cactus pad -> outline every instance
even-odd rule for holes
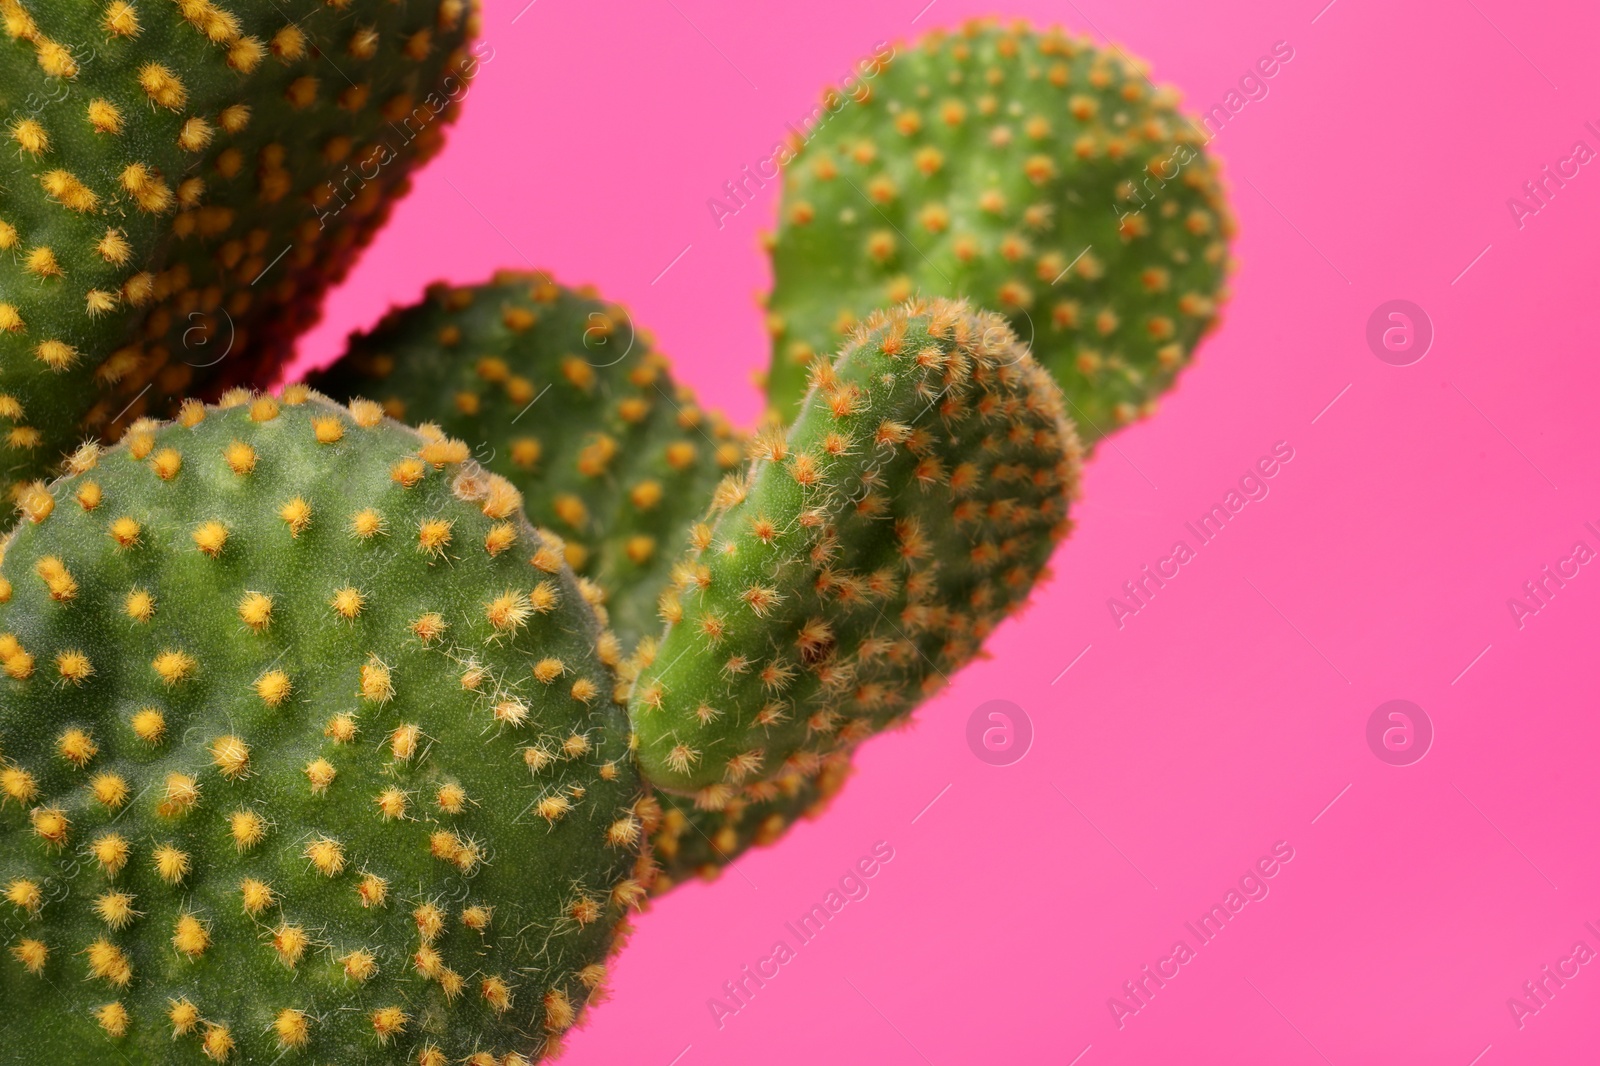
[[[212,409],[190,401],[171,425],[136,424],[115,449],[80,449],[62,480],[29,494],[26,519],[7,540],[0,575],[0,999],[0,1044],[8,1061],[167,1063],[522,1063],[554,1048],[602,980],[627,907],[642,895],[640,784],[627,751],[627,721],[611,698],[619,649],[587,604],[588,591],[521,516],[516,490],[466,459],[464,443],[389,423],[372,402],[339,407],[297,385],[278,399],[233,393]]]
[[[933,32],[880,66],[848,96],[829,89],[821,122],[786,170],[779,228],[771,251],[775,282],[768,308],[774,349],[767,383],[772,407],[784,420],[793,415],[811,360],[824,358],[867,311],[917,294],[961,297],[1004,313],[1037,360],[1054,374],[1087,443],[1149,411],[1215,320],[1228,262],[1227,238],[1233,225],[1202,131],[1177,110],[1174,92],[1152,85],[1140,64],[1062,33],[981,20],[955,33]]]
[[[630,708],[645,776],[659,787],[694,795],[703,808],[722,808],[748,782],[817,770],[823,757],[899,721],[974,654],[990,631],[1025,599],[1057,541],[1068,529],[1067,506],[1077,484],[1080,445],[1062,413],[1060,392],[999,317],[942,300],[913,302],[868,319],[833,362],[814,366],[814,385],[788,435],[773,429],[756,441],[750,469],[724,479],[661,606],[670,626],[637,680]]]
[[[466,47],[478,17],[465,0],[361,0],[285,5],[272,0],[0,0],[0,97],[10,112],[0,164],[0,334],[0,484],[12,488],[52,470],[78,442],[95,436],[108,441],[145,413],[170,415],[182,395],[217,395],[228,383],[269,381],[297,335],[315,319],[323,290],[340,278],[408,185],[412,169],[436,150],[479,57]]]
[[[702,513],[718,480],[743,459],[742,445],[721,417],[705,412],[670,377],[665,360],[623,309],[588,292],[559,287],[542,274],[503,272],[490,284],[467,287],[432,286],[422,303],[393,312],[370,333],[354,337],[348,355],[310,380],[317,388],[339,398],[362,396],[382,402],[390,415],[412,423],[431,421],[472,445],[479,460],[522,490],[531,521],[559,533],[573,569],[593,577],[606,592],[611,624],[629,647],[661,630],[655,603],[686,543],[691,521]]]

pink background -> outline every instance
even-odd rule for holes
[[[1158,418],[1116,436],[1089,467],[1078,527],[1032,609],[906,731],[868,744],[855,778],[825,819],[654,906],[615,968],[614,997],[571,1042],[572,1063],[974,1063],[1571,1063],[1600,1057],[1600,966],[1589,965],[1519,1031],[1505,1001],[1600,927],[1595,640],[1600,633],[1600,567],[1589,566],[1519,631],[1505,602],[1600,523],[1594,408],[1600,167],[1588,166],[1519,232],[1505,201],[1600,121],[1593,4],[1496,0],[1246,2],[1012,1],[1007,12],[1105,32],[1182,89],[1192,109],[1211,106],[1279,39],[1296,57],[1216,139],[1241,224],[1234,300]],[[774,218],[772,194],[717,231],[704,202],[872,45],[985,11],[983,3],[895,0],[763,4],[739,0],[486,0],[485,37],[495,49],[444,155],[427,171],[303,349],[311,361],[335,356],[343,336],[439,276],[470,283],[499,266],[541,266],[570,283],[593,281],[651,327],[705,401],[747,422],[759,408],[749,374],[766,362],[757,293],[767,282],[756,234]],[[1221,536],[1119,632],[1105,604],[1279,439],[1296,456]],[[870,888],[719,1031],[706,1003],[879,839],[896,850]],[[1279,839],[1296,849],[1270,889],[1119,1030],[1106,1002],[1176,939]],[[1392,297],[1421,303],[1438,332],[1427,358],[1405,369],[1383,364],[1364,345],[1367,315]],[[1378,761],[1364,741],[1368,715],[1393,697],[1416,701],[1438,730],[1426,759],[1403,769]],[[1009,768],[980,763],[964,741],[968,714],[995,697],[1024,707],[1037,732],[1029,755]]]

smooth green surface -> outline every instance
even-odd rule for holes
[[[4,0],[6,36],[0,36],[0,111],[8,116],[0,159],[0,221],[15,232],[15,242],[0,259],[0,301],[13,306],[21,325],[0,334],[0,393],[21,407],[0,412],[0,472],[7,487],[46,474],[85,436],[112,437],[144,413],[167,416],[184,395],[215,395],[225,383],[270,381],[296,335],[314,321],[323,290],[341,277],[402,192],[416,163],[435,152],[478,57],[466,48],[477,17],[462,0],[280,4],[274,0],[140,0],[131,36],[107,28],[108,1]],[[94,198],[71,206],[46,192],[46,176],[66,172]],[[153,63],[181,83],[181,91],[153,97],[141,82]],[[96,129],[88,109],[105,101],[120,114],[119,129]],[[23,148],[17,128],[36,122],[49,146],[36,154]],[[71,347],[70,362],[54,369],[38,355],[48,341]],[[27,263],[39,249],[49,249],[61,274],[31,273]],[[110,229],[127,246],[114,262],[97,250]],[[123,180],[135,164],[148,175],[143,201]],[[70,64],[46,70],[39,49],[71,52]],[[211,134],[180,146],[186,123],[199,119]],[[227,108],[248,107],[243,128],[224,129]],[[90,293],[104,293],[110,305],[91,315]]]
[[[985,21],[927,35],[860,80],[850,96],[825,93],[820,122],[785,173],[779,228],[772,249],[770,405],[787,422],[805,392],[808,364],[833,352],[844,334],[873,309],[917,295],[961,297],[1001,313],[1060,384],[1085,444],[1150,411],[1215,319],[1228,263],[1226,238],[1232,226],[1214,163],[1203,154],[1204,131],[1177,110],[1175,93],[1155,87],[1125,56],[1056,31]]]
[[[37,915],[0,899],[0,1062],[204,1063],[203,1028],[174,1039],[169,1001],[187,996],[208,1024],[227,1025],[235,1047],[227,1062],[412,1063],[431,1045],[457,1064],[475,1050],[534,1055],[561,1015],[546,1008],[552,990],[580,1009],[612,942],[637,859],[637,843],[611,841],[617,823],[632,825],[640,784],[627,753],[627,721],[610,699],[615,679],[595,649],[601,630],[569,569],[531,566],[538,539],[504,492],[482,499],[491,479],[472,464],[433,466],[409,489],[395,472],[424,442],[414,431],[313,398],[261,422],[269,407],[211,408],[200,424],[133,433],[93,467],[53,485],[54,511],[13,533],[0,571],[11,584],[0,627],[34,657],[31,677],[0,677],[0,771],[26,771],[39,794],[0,803],[0,893],[21,877],[38,883],[46,901]],[[456,999],[418,970],[419,904],[440,907],[445,924],[431,945],[464,983]],[[84,950],[101,937],[127,954],[133,977],[125,986],[92,977]],[[535,596],[541,587],[554,598],[513,625],[496,625],[487,605],[509,592]],[[93,901],[111,889],[132,893],[138,918],[116,931],[95,916]],[[174,923],[186,912],[208,923],[211,945],[193,960],[174,950]],[[112,878],[87,849],[105,832],[121,833],[131,846],[127,866]],[[285,1007],[309,1012],[309,1045],[284,1053],[273,1023]],[[173,772],[197,779],[200,799],[187,813],[159,813]],[[173,885],[157,875],[153,849],[169,842],[192,857],[189,874]],[[292,969],[271,946],[282,922],[303,927],[311,943]],[[40,808],[59,808],[71,822],[63,847],[53,847],[31,828]],[[253,917],[243,911],[240,882],[249,876],[272,884],[278,903]],[[249,745],[246,772],[231,777],[213,753],[217,738],[232,735]],[[231,814],[255,810],[268,826],[260,843],[242,849],[230,832]],[[92,796],[90,781],[110,772],[130,786],[126,805],[111,810]],[[151,665],[169,648],[193,657],[192,676],[167,684]],[[363,985],[348,979],[338,959],[356,948],[372,952],[379,971]],[[248,591],[273,597],[269,625],[253,632],[237,607]],[[59,558],[76,586],[69,598],[53,600],[38,563]],[[89,733],[97,750],[81,769],[58,749],[66,729]],[[131,716],[145,706],[160,709],[167,728],[157,744],[134,735]],[[329,877],[306,849],[323,836],[341,843],[344,868]],[[126,1036],[108,1037],[92,1012],[116,1001],[132,1016]],[[29,974],[12,950],[33,937],[51,949],[42,975]],[[395,1005],[408,1015],[404,1032],[380,1042],[371,1013]],[[87,655],[94,673],[76,684],[60,676],[57,655],[74,649]],[[294,689],[274,707],[254,687],[268,670],[283,670]],[[221,520],[229,536],[216,558],[197,549],[196,526]],[[365,872],[388,879],[385,905],[364,907],[357,891]],[[491,1010],[480,982],[502,975],[513,994],[508,1011]],[[141,624],[123,606],[134,586],[155,595],[155,614]],[[388,821],[374,798],[390,787],[406,792],[405,814]],[[310,505],[310,521],[295,536],[280,510],[297,496]],[[368,508],[382,514],[382,531],[366,539],[352,534],[352,518]],[[233,440],[255,449],[255,467],[241,475],[224,457]],[[414,754],[400,759],[390,739],[406,724],[421,728]],[[107,531],[124,515],[140,523],[138,542],[124,548]],[[347,586],[365,598],[355,617],[341,617],[331,602]],[[517,533],[514,546],[491,556],[485,537],[507,523]],[[423,522],[452,522],[436,554],[422,544]],[[168,447],[182,456],[177,476],[163,481],[152,466]],[[466,791],[459,814],[441,807],[437,789],[454,782]],[[306,769],[320,758],[338,773],[319,795]],[[424,640],[413,623],[436,611],[449,628]],[[317,443],[313,419],[337,419],[339,442]],[[555,656],[564,666],[554,682],[537,680],[533,664]],[[465,907],[493,908],[483,932],[465,926]],[[341,744],[329,721],[350,714],[359,731]],[[480,856],[470,863],[434,836],[444,831]],[[389,671],[391,695],[362,670],[377,662]],[[89,481],[104,495],[91,511],[77,501]]]
[[[471,444],[480,461],[521,488],[531,520],[566,539],[573,568],[594,578],[605,591],[611,624],[629,649],[662,630],[657,601],[686,545],[690,524],[704,512],[717,481],[743,459],[742,444],[720,416],[702,411],[688,391],[673,382],[665,359],[623,309],[592,294],[556,286],[543,274],[504,273],[486,285],[456,288],[435,285],[422,303],[391,313],[373,332],[353,337],[348,354],[310,381],[337,398],[363,396],[382,402],[391,414],[413,424],[432,422]]]
[[[1056,388],[997,315],[973,314],[964,304],[941,300],[904,306],[869,320],[814,387],[792,428],[763,437],[748,473],[719,489],[711,514],[675,584],[677,616],[636,685],[631,708],[642,767],[652,784],[682,793],[699,792],[702,806],[718,807],[744,783],[817,768],[822,757],[900,721],[976,652],[992,628],[1025,599],[1057,540],[1068,530],[1067,504],[1077,485],[1079,447]]]

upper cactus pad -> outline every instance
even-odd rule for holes
[[[0,851],[0,1047],[5,1061],[171,1063],[242,1062],[515,1063],[556,1043],[599,984],[625,908],[640,897],[638,779],[627,750],[627,722],[611,698],[619,649],[585,602],[590,593],[520,515],[516,490],[468,461],[464,443],[403,429],[368,402],[341,409],[297,386],[279,399],[230,395],[221,409],[187,403],[174,425],[136,424],[117,448],[75,454],[71,475],[34,494],[0,568]]]
[[[432,286],[423,302],[392,313],[370,333],[353,337],[349,354],[310,382],[337,398],[363,396],[382,402],[391,416],[414,423],[431,420],[472,445],[481,461],[523,490],[530,519],[561,534],[573,569],[593,576],[606,592],[611,624],[629,647],[661,630],[655,604],[685,546],[692,520],[703,511],[719,478],[742,461],[742,447],[722,418],[702,411],[688,391],[673,382],[664,359],[623,309],[588,292],[558,287],[546,275],[503,272],[490,284],[468,287]]]
[[[984,20],[953,34],[935,32],[876,67],[847,95],[831,90],[799,156],[787,165],[779,229],[772,251],[775,284],[769,303],[774,352],[768,378],[770,404],[784,420],[793,415],[811,360],[824,358],[869,310],[916,294],[958,296],[1005,313],[1016,332],[1057,379],[1087,443],[1148,411],[1213,323],[1228,263],[1227,238],[1233,228],[1214,164],[1202,151],[1205,134],[1177,110],[1175,92],[1151,85],[1142,66],[1077,38]]]
[[[1068,523],[1066,505],[1078,482],[1079,445],[1062,413],[1060,392],[997,315],[971,313],[963,303],[914,302],[870,317],[833,362],[814,365],[815,384],[788,435],[772,430],[755,443],[752,466],[719,486],[708,521],[695,528],[690,552],[663,604],[669,630],[636,684],[631,707],[641,764],[652,784],[698,794],[703,807],[723,807],[743,782],[817,769],[822,757],[900,720],[972,656],[995,625],[1023,601]]]
[[[323,290],[341,277],[408,183],[415,165],[435,151],[480,58],[465,47],[478,19],[465,0],[345,0],[288,5],[272,0],[0,0],[0,96],[10,109],[0,161],[0,341],[0,485],[11,487],[53,469],[85,437],[113,438],[143,413],[169,414],[183,394],[215,395],[224,383],[269,380],[297,334],[314,320]]]

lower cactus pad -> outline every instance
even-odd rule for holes
[[[468,461],[461,442],[395,425],[371,402],[343,408],[296,386],[279,398],[230,394],[219,408],[190,403],[172,425],[136,424],[115,449],[79,451],[67,476],[33,497],[0,565],[0,1001],[0,1059],[8,1062],[245,1063],[524,1063],[554,1049],[602,981],[627,908],[642,897],[640,784],[627,751],[627,723],[612,699],[617,642],[602,630],[579,581],[521,516],[516,490]]]

